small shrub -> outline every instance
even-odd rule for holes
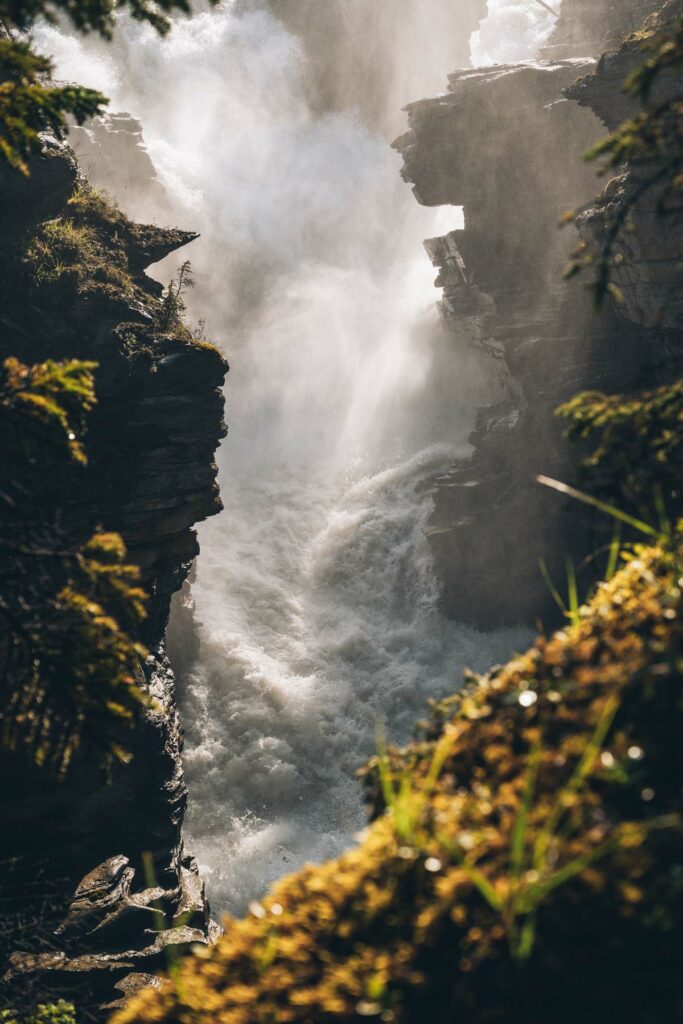
[[[670,514],[675,518],[682,512],[680,487],[683,480],[683,381],[633,395],[609,395],[595,391],[581,393],[562,405],[556,412],[570,423],[569,437],[588,443],[592,449],[580,462],[581,474],[592,491],[612,500],[626,500],[646,512],[657,513],[656,503],[661,499],[669,506]]]

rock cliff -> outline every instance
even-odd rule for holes
[[[0,344],[3,356],[14,355],[27,362],[64,357],[95,359],[98,403],[88,426],[88,468],[74,481],[54,482],[61,506],[67,510],[68,529],[78,535],[99,526],[122,533],[151,600],[142,638],[150,653],[141,670],[144,686],[154,699],[136,728],[131,764],[116,766],[106,780],[85,751],[77,757],[65,781],[51,780],[7,754],[0,761],[0,783],[5,793],[1,850],[3,912],[0,945],[10,964],[2,985],[5,999],[66,991],[86,1015],[115,1002],[193,942],[208,942],[211,930],[205,896],[192,858],[183,850],[181,830],[186,797],[181,758],[182,730],[176,707],[173,674],[165,653],[164,636],[172,594],[182,585],[198,546],[192,525],[220,509],[213,452],[224,433],[222,383],[228,366],[214,347],[195,340],[183,326],[159,327],[160,287],[144,269],[197,237],[189,232],[134,224],[87,186],[70,149],[60,139],[45,138],[43,158],[34,161],[30,178],[0,171],[2,263],[0,290]]]
[[[539,613],[552,622],[553,605],[538,562],[543,562],[557,583],[564,581],[566,556],[595,544],[594,523],[535,484],[537,473],[569,480],[575,461],[553,412],[559,403],[582,389],[626,390],[637,384],[671,379],[679,353],[675,331],[663,332],[661,320],[644,312],[644,298],[651,284],[633,285],[629,317],[609,308],[598,318],[588,289],[563,279],[563,270],[578,239],[574,227],[557,230],[563,213],[581,206],[596,190],[595,168],[582,160],[583,153],[602,135],[600,94],[608,108],[613,102],[622,68],[611,74],[611,58],[604,58],[598,68],[589,56],[459,71],[449,77],[448,93],[408,106],[409,131],[394,143],[404,158],[403,176],[414,185],[416,199],[427,206],[450,204],[464,206],[465,229],[427,242],[428,253],[440,271],[436,283],[443,288],[442,315],[486,357],[507,395],[501,403],[479,410],[471,458],[457,462],[435,485],[435,509],[428,532],[443,585],[443,605],[449,615],[485,627],[532,620]],[[584,8],[567,0],[565,19],[589,28],[577,15]],[[585,235],[596,218],[585,210],[578,228]],[[590,44],[597,51],[602,35]]]
[[[622,295],[622,301],[615,305],[615,313],[627,322],[658,332],[657,341],[660,346],[670,346],[674,353],[678,347],[678,333],[683,322],[680,257],[683,240],[683,216],[679,207],[663,216],[660,210],[664,187],[660,185],[648,190],[629,212],[627,229],[620,233],[615,244],[613,278]],[[624,92],[623,83],[642,60],[641,44],[644,36],[658,28],[670,27],[683,13],[683,2],[670,0],[645,22],[640,33],[623,41],[618,48],[603,55],[593,73],[581,78],[566,90],[567,97],[594,111],[609,131],[614,131],[621,123],[638,113],[636,98]],[[610,227],[615,221],[628,198],[635,195],[644,177],[641,168],[626,166],[612,178],[596,203],[585,208],[578,217],[577,226],[581,236],[593,250],[599,250]],[[682,93],[680,81],[674,76],[660,76],[654,83],[650,100],[653,106],[680,99]]]

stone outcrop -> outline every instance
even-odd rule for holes
[[[449,77],[448,93],[408,105],[409,131],[394,143],[404,158],[403,177],[414,185],[416,200],[426,205],[462,205],[466,228],[425,244],[439,271],[442,316],[482,354],[505,397],[480,411],[471,439],[475,454],[458,462],[436,482],[429,538],[443,585],[443,607],[448,615],[484,627],[530,622],[539,614],[549,623],[557,613],[538,563],[543,562],[556,583],[563,587],[566,557],[600,543],[597,521],[534,482],[538,473],[568,481],[575,473],[576,453],[570,449],[554,411],[564,399],[588,387],[615,391],[671,379],[678,357],[678,338],[644,308],[653,280],[635,281],[624,311],[607,310],[597,317],[589,290],[563,278],[563,271],[579,238],[574,227],[557,230],[564,212],[580,207],[598,190],[594,166],[585,164],[581,156],[605,131],[598,117],[602,107],[587,97],[613,65],[605,57],[597,69],[590,55],[458,71]],[[635,256],[642,264],[662,238],[642,232],[629,243],[647,247]],[[578,16],[580,6],[567,0],[566,17],[588,29]],[[587,211],[579,219],[579,230],[586,236],[593,214]],[[611,76],[606,106],[611,105],[620,69]],[[576,103],[576,79],[583,80],[581,101]],[[671,240],[671,255],[681,249],[677,239]],[[578,54],[588,54],[592,48],[576,46]],[[680,322],[679,312],[672,308],[672,321]],[[595,53],[603,35],[591,41]]]
[[[622,301],[616,304],[615,312],[627,321],[649,329],[662,328],[661,341],[675,344],[675,338],[667,338],[667,331],[677,332],[683,322],[683,299],[681,295],[681,252],[683,248],[683,215],[677,202],[667,204],[663,196],[664,185],[657,185],[647,190],[629,212],[627,229],[619,233],[614,246],[612,279],[621,292]],[[638,107],[635,98],[623,91],[622,84],[642,60],[642,34],[623,42],[617,49],[602,56],[594,73],[581,78],[566,90],[566,95],[580,105],[593,110],[609,131],[613,131],[624,121],[636,114]],[[596,203],[584,208],[577,220],[577,227],[582,238],[597,252],[601,249],[610,226],[614,224],[625,204],[638,195],[641,183],[647,182],[647,170],[631,166],[614,176]],[[650,101],[654,106],[683,98],[683,90],[678,76],[660,75],[653,85]],[[683,14],[682,0],[670,0],[646,24],[645,32],[671,25]],[[663,198],[670,211],[664,215],[660,209]]]
[[[14,354],[27,363],[62,356],[95,359],[98,403],[88,424],[88,467],[74,480],[54,481],[54,494],[74,534],[81,537],[98,526],[123,534],[131,560],[139,565],[150,602],[141,638],[149,652],[139,680],[152,699],[130,740],[132,761],[112,767],[106,778],[86,749],[77,755],[64,781],[53,780],[8,753],[0,757],[0,784],[3,790],[3,833],[0,839],[3,909],[0,944],[4,975],[0,1002],[66,992],[87,1018],[118,1002],[192,944],[209,942],[215,932],[195,863],[183,848],[181,831],[187,796],[181,759],[182,729],[176,705],[174,675],[166,656],[164,636],[172,594],[181,587],[198,548],[193,524],[220,510],[213,451],[224,434],[222,385],[228,365],[212,345],[194,340],[185,328],[160,329],[158,315],[161,287],[144,273],[146,267],[196,238],[192,232],[134,224],[107,204],[88,213],[98,246],[93,265],[42,284],[29,278],[22,253],[37,221],[70,215],[69,199],[84,185],[71,151],[58,139],[45,139],[45,157],[35,161],[28,180],[0,172],[4,275],[0,287],[0,343],[3,357]],[[110,246],[115,273],[99,267]]]
[[[143,138],[142,127],[139,121],[126,112],[111,112],[90,120],[84,126],[72,125],[69,131],[69,143],[85,176],[107,192],[132,218],[172,220],[172,211],[163,185],[159,178]]]

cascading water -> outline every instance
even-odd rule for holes
[[[203,232],[189,254],[199,283],[192,303],[232,361],[227,395],[231,434],[218,455],[225,513],[200,529],[201,553],[194,587],[202,653],[185,687],[186,764],[190,801],[186,833],[206,877],[214,909],[238,911],[272,879],[305,860],[328,857],[347,845],[364,820],[354,772],[373,750],[378,721],[394,742],[407,739],[428,698],[452,691],[465,664],[480,669],[527,638],[511,631],[485,636],[443,619],[424,528],[432,506],[428,483],[460,453],[465,453],[475,407],[487,398],[486,382],[463,341],[443,332],[434,305],[433,274],[420,241],[456,226],[460,212],[422,210],[403,184],[385,133],[400,129],[400,104],[441,89],[484,8],[477,0],[401,0],[392,5],[375,0],[249,1],[181,21],[163,44],[148,30],[126,24],[113,48],[43,29],[37,41],[55,56],[58,74],[106,89],[115,109],[126,109],[143,121],[145,137],[179,223]],[[358,93],[357,71],[361,65],[372,94]],[[504,34],[498,38],[499,60],[507,45]],[[323,79],[330,85],[324,102],[319,91]]]

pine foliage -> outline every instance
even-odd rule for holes
[[[0,157],[18,172],[28,174],[28,157],[41,151],[40,132],[50,129],[58,131],[65,128],[67,115],[72,116],[80,125],[88,118],[101,112],[106,100],[98,91],[71,85],[52,88],[45,84],[52,71],[51,61],[33,52],[29,44],[23,41],[0,37]]]
[[[585,442],[590,449],[581,462],[582,477],[592,493],[608,500],[627,501],[652,517],[656,511],[655,504],[662,500],[673,518],[683,513],[681,489],[683,478],[683,380],[676,383],[633,395],[609,395],[596,391],[580,393],[558,408],[558,414],[570,422],[569,437]]]
[[[61,16],[82,33],[94,32],[108,39],[113,35],[117,13],[126,12],[137,21],[148,24],[163,35],[171,28],[171,17],[177,13],[188,14],[192,8],[188,0],[0,0],[0,160],[22,174],[29,174],[29,157],[41,153],[40,133],[48,129],[58,132],[66,128],[68,116],[80,123],[101,112],[108,101],[100,92],[76,85],[52,86],[48,83],[53,70],[51,61],[33,50],[31,42],[17,35],[28,32],[39,18],[54,22]]]
[[[0,469],[0,741],[5,748],[26,750],[37,763],[63,774],[79,745],[95,748],[102,757],[126,757],[126,735],[142,703],[140,660],[147,652],[135,638],[145,614],[145,595],[139,584],[139,569],[126,563],[126,549],[119,535],[99,532],[83,540],[78,527],[70,526],[64,509],[54,503],[53,480],[78,480],[86,462],[85,435],[87,415],[95,403],[94,363],[73,360],[28,366],[8,357],[0,375],[0,423],[7,453]]]

